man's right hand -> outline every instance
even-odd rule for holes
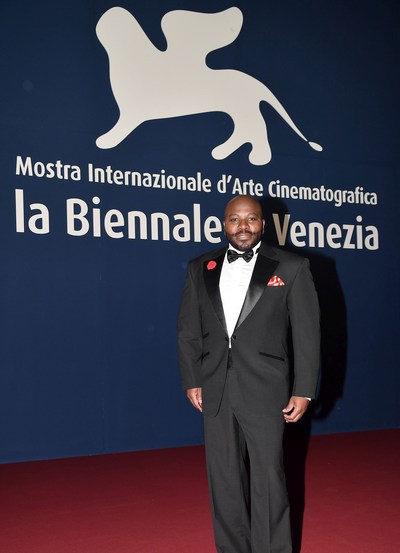
[[[199,388],[191,388],[186,390],[186,393],[189,400],[195,408],[202,412],[202,389],[201,387]]]

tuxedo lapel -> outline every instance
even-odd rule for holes
[[[224,252],[216,257],[203,263],[203,273],[206,289],[215,311],[225,331],[227,331],[225,318],[219,288],[219,282],[226,249]]]
[[[274,274],[279,263],[278,261],[263,254],[267,248],[262,246],[255,265],[249,287],[244,301],[243,306],[236,325],[236,329],[245,320],[261,297],[266,287],[269,280]]]

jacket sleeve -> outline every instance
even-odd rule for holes
[[[178,343],[179,359],[182,387],[185,389],[200,387],[201,385],[199,374],[201,364],[202,350],[202,330],[200,309],[197,289],[193,277],[193,263],[189,263],[188,269],[183,293],[178,318]]]
[[[320,361],[320,315],[317,295],[307,259],[303,259],[299,267],[292,286],[288,296],[288,304],[292,333],[294,360],[294,381],[292,394],[296,396],[314,398],[315,396],[318,378]]]

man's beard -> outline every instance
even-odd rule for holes
[[[232,246],[240,251],[246,251],[251,249],[260,239],[258,233],[254,233],[246,231],[244,232],[238,232],[230,236],[228,240]],[[245,246],[243,245],[243,241],[247,245]]]

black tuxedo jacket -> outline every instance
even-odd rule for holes
[[[245,300],[231,340],[232,364],[239,380],[242,404],[255,415],[281,415],[281,409],[285,407],[290,395],[314,398],[319,368],[319,311],[317,297],[307,259],[262,243],[259,252]],[[229,346],[229,341],[219,289],[219,280],[226,248],[200,256],[189,263],[187,276],[178,319],[178,341],[182,384],[184,389],[203,387],[203,413],[214,417],[218,411],[225,385]],[[288,334],[292,340],[294,360],[294,376],[291,390],[290,386]],[[277,275],[285,285],[268,286],[269,280]]]

